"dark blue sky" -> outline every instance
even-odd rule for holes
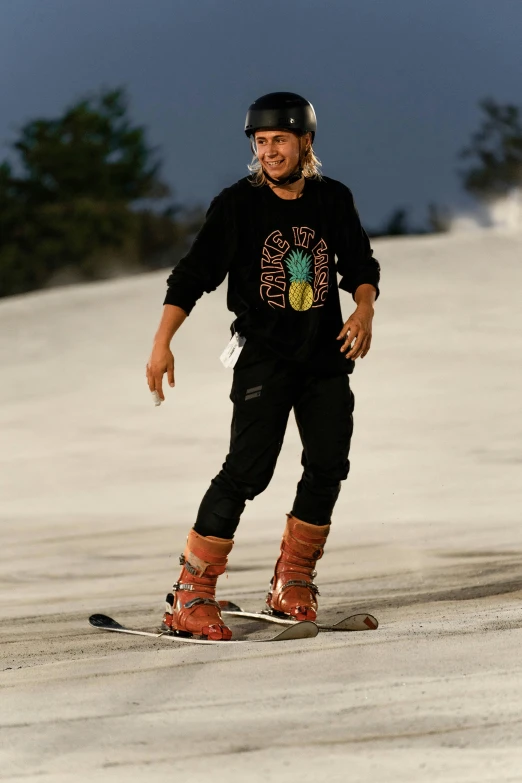
[[[410,207],[418,221],[423,221],[429,201],[458,206],[465,204],[457,175],[457,154],[479,122],[478,100],[487,94],[501,101],[522,103],[522,1],[514,0],[261,0],[0,0],[0,155],[7,156],[7,144],[21,124],[37,116],[54,116],[75,99],[102,86],[128,86],[133,119],[149,128],[149,143],[161,146],[165,178],[174,187],[179,202],[208,202],[217,191],[245,174],[250,151],[242,130],[247,107],[258,95],[278,89],[299,92],[313,102],[319,118],[316,146],[326,174],[342,180],[353,189],[364,223],[375,226],[397,206]]]

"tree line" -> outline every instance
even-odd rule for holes
[[[479,128],[472,135],[469,145],[460,151],[459,158],[470,162],[468,167],[458,171],[464,189],[480,202],[487,204],[492,202],[522,188],[522,108],[512,104],[501,104],[490,98],[486,98],[479,103],[482,116]],[[402,207],[395,209],[381,227],[368,232],[372,237],[443,232],[449,230],[451,223],[451,215],[448,209],[433,203],[428,206],[427,228],[414,227],[410,224],[408,209]]]
[[[0,165],[0,296],[22,293],[63,281],[93,280],[125,272],[175,265],[201,223],[201,211],[186,212],[169,200],[170,190],[160,177],[161,164],[154,150],[146,144],[145,128],[132,124],[128,115],[128,102],[124,91],[117,88],[78,102],[57,119],[37,119],[25,124],[12,147],[17,159],[16,169],[7,160]]]
[[[0,297],[22,293],[62,282],[100,279],[118,274],[173,266],[186,251],[203,220],[202,209],[187,211],[172,201],[170,189],[160,176],[161,163],[155,150],[147,144],[145,129],[130,122],[126,92],[115,88],[77,102],[56,119],[36,119],[24,125],[12,147],[17,167],[7,161],[0,164]],[[488,99],[481,101],[482,120],[469,145],[460,154],[470,165],[459,172],[464,188],[482,201],[493,200],[522,186],[522,120],[520,107]],[[411,230],[406,209],[396,209],[380,229],[369,232],[372,236],[447,231],[450,217],[439,207],[430,204],[427,229]]]

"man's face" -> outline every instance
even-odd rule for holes
[[[281,130],[269,131],[260,130],[255,133],[255,140],[258,157],[264,170],[273,178],[280,179],[290,175],[299,164],[301,139],[293,133]]]

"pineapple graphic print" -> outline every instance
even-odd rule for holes
[[[284,309],[289,307],[295,311],[304,313],[312,309],[324,306],[329,291],[329,254],[327,245],[324,239],[316,236],[316,231],[306,226],[294,226],[285,234],[279,230],[272,231],[266,239],[262,248],[260,297],[271,309]]]
[[[310,284],[312,277],[312,256],[301,250],[295,249],[288,256],[285,261],[290,277],[289,301],[292,308],[298,311],[305,311],[312,307],[314,297],[312,288]]]

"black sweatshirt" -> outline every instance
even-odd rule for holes
[[[372,252],[368,238],[361,225],[351,191],[339,181],[324,177],[320,180],[307,179],[300,199],[286,200],[279,197],[267,186],[255,187],[246,177],[225,190],[211,202],[205,221],[189,252],[177,265],[168,279],[168,290],[164,303],[178,306],[188,314],[204,292],[212,292],[229,274],[227,308],[237,316],[231,328],[257,345],[259,350],[305,366],[312,371],[326,374],[352,371],[354,364],[340,353],[341,342],[335,340],[343,325],[338,288],[345,290],[353,295],[360,284],[369,283],[378,290],[380,267]]]

